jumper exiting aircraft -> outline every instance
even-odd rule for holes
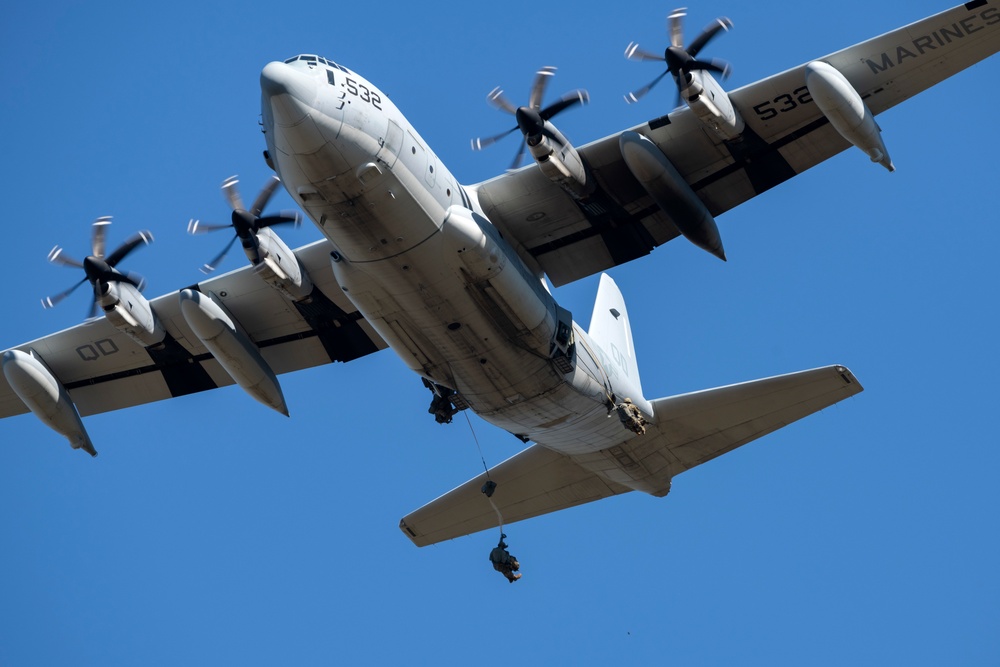
[[[631,129],[575,148],[552,122],[556,115],[589,99],[585,91],[574,91],[543,107],[553,68],[539,70],[525,105],[517,107],[497,88],[487,99],[516,120],[515,128],[472,144],[482,149],[520,130],[523,140],[511,170],[487,182],[462,186],[437,158],[384,92],[355,72],[324,57],[305,55],[267,64],[260,75],[266,160],[277,175],[247,207],[231,178],[222,187],[233,210],[230,245],[204,268],[209,273],[238,239],[250,265],[147,301],[142,279],[116,266],[153,237],[142,231],[106,254],[107,218],[94,222],[90,256],[78,262],[56,247],[49,260],[85,271],[72,289],[43,301],[51,307],[88,282],[100,317],[2,352],[0,418],[30,412],[80,450],[97,453],[80,417],[234,384],[268,407],[288,413],[277,375],[335,361],[346,362],[389,347],[431,391],[431,412],[443,423],[466,408],[531,445],[487,473],[498,489],[491,499],[508,523],[630,491],[666,496],[675,476],[863,390],[849,369],[835,365],[666,398],[645,398],[624,300],[613,280],[603,274],[588,331],[556,302],[551,289],[646,255],[678,236],[724,260],[726,256],[717,216],[854,145],[882,168],[895,169],[874,116],[1000,50],[1000,0],[976,0],[730,92],[716,80],[729,65],[700,58],[708,43],[733,25],[720,18],[685,46],[681,10],[668,16],[668,43],[662,55],[630,43],[626,58],[661,64],[651,83],[625,96],[636,103],[661,81],[672,78],[681,107]],[[419,547],[494,527],[497,514],[480,496],[484,473],[402,518],[400,528]],[[280,183],[318,228],[324,238],[292,251],[273,228],[300,221],[298,212],[263,213]],[[189,231],[199,233],[223,227],[191,221]],[[519,167],[526,150],[534,163]]]

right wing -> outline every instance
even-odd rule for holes
[[[13,348],[26,352],[33,349],[69,393],[81,416],[104,412],[234,384],[232,379],[188,327],[179,306],[178,291],[158,297],[150,302],[168,336],[162,345],[144,349],[101,317]],[[324,239],[294,251],[316,286],[309,303],[294,303],[263,282],[250,266],[193,285],[188,288],[215,295],[254,342],[273,371],[279,374],[336,361],[349,361],[387,346],[344,296],[330,269],[330,245]],[[0,419],[29,411],[0,372]]]
[[[638,489],[659,497],[667,494],[673,477],[864,390],[857,380],[844,366],[830,366],[660,399],[651,402],[655,414],[646,434],[592,454],[567,456],[537,444],[431,502],[401,519],[400,529],[419,547],[497,526],[499,520],[491,504],[482,496],[481,487],[488,478],[498,483],[492,499],[506,524]]]

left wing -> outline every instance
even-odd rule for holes
[[[638,258],[679,235],[679,231],[624,165],[617,133],[578,149],[598,187],[591,200],[577,203],[533,164],[472,187],[488,217],[524,255],[533,257],[555,286],[561,285]],[[739,141],[724,141],[700,122],[688,107],[631,129],[653,141],[715,217],[846,149],[850,144],[840,136],[807,93],[804,64],[731,92],[729,97],[747,124]],[[1000,0],[975,0],[819,59],[841,71],[876,115],[1000,50]]]
[[[144,349],[101,317],[14,348],[25,352],[34,351],[67,390],[81,416],[104,412],[234,384],[232,379],[191,330],[181,312],[177,291],[157,298],[150,302],[168,336],[162,344]],[[316,286],[309,303],[294,303],[263,282],[250,266],[193,285],[187,288],[215,296],[260,350],[261,355],[276,375],[335,361],[349,361],[387,346],[344,296],[332,274],[329,262],[330,245],[325,239],[294,251]],[[0,419],[29,411],[0,372]]]

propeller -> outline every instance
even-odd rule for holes
[[[678,93],[678,107],[684,89],[690,82],[692,71],[701,70],[719,73],[724,78],[729,76],[731,68],[727,62],[717,59],[705,61],[697,59],[698,54],[716,35],[733,27],[733,23],[728,18],[720,17],[707,27],[685,48],[683,44],[683,19],[686,14],[686,8],[680,8],[672,12],[668,17],[668,30],[670,41],[662,56],[641,49],[637,43],[631,42],[625,50],[625,56],[628,60],[666,62],[667,69],[645,86],[625,95],[626,101],[631,104],[636,102],[644,96],[668,74],[672,75],[676,82]]]
[[[90,282],[93,288],[94,297],[88,317],[95,317],[98,299],[107,292],[109,282],[124,282],[132,285],[141,291],[145,288],[145,280],[140,275],[131,272],[123,273],[114,268],[138,247],[153,242],[153,235],[147,230],[138,232],[130,237],[109,255],[105,255],[107,226],[111,224],[111,215],[97,218],[92,226],[91,253],[81,262],[67,255],[61,246],[55,246],[48,255],[48,260],[53,263],[83,269],[85,273],[84,278],[59,294],[42,299],[43,308],[52,308],[69,296],[84,283]]]
[[[556,141],[561,141],[545,124],[554,117],[572,106],[589,102],[589,95],[586,90],[578,89],[565,94],[557,101],[544,108],[540,106],[549,81],[556,71],[556,67],[546,66],[537,71],[531,88],[527,105],[518,107],[511,103],[499,87],[493,89],[487,96],[488,102],[500,110],[515,117],[517,124],[511,129],[491,137],[472,139],[472,150],[481,150],[497,142],[520,129],[523,135],[520,147],[509,169],[513,170],[520,166],[527,145],[534,146],[540,142],[543,136]]]
[[[281,224],[300,224],[301,216],[297,211],[283,210],[274,215],[260,216],[280,183],[278,176],[272,176],[259,193],[250,208],[246,209],[237,187],[238,179],[235,175],[224,181],[222,185],[223,194],[232,209],[231,223],[227,224],[205,224],[195,219],[191,219],[188,224],[188,232],[193,235],[226,229],[233,229],[236,233],[219,254],[200,268],[203,273],[211,273],[222,261],[238,238],[248,256],[255,265],[261,261],[257,234],[261,229]]]

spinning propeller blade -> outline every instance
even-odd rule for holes
[[[138,273],[121,273],[115,267],[136,249],[153,241],[153,235],[148,231],[141,231],[136,233],[105,257],[107,227],[111,224],[112,216],[104,216],[97,219],[92,225],[91,240],[91,253],[81,262],[66,255],[61,247],[57,245],[48,253],[48,260],[56,264],[84,270],[85,277],[63,292],[41,299],[44,308],[53,308],[85,283],[90,282],[93,288],[94,298],[91,304],[89,317],[96,315],[97,301],[108,289],[108,284],[112,282],[122,282],[131,284],[141,291],[145,288],[145,280]]]
[[[226,229],[233,229],[235,234],[219,254],[199,269],[206,274],[215,270],[230,250],[237,239],[241,240],[243,246],[254,265],[260,262],[259,247],[257,235],[260,229],[281,224],[293,224],[297,226],[301,223],[301,216],[297,211],[283,210],[276,214],[260,216],[280,184],[280,180],[275,175],[266,183],[255,199],[249,210],[245,208],[237,186],[239,181],[236,175],[224,180],[222,187],[223,195],[232,209],[230,224],[206,224],[196,219],[189,220],[188,232],[193,235]]]
[[[523,136],[520,146],[509,169],[513,170],[519,167],[528,144],[536,145],[543,135],[555,141],[556,137],[546,125],[553,118],[567,109],[578,104],[583,104],[589,101],[589,94],[584,90],[571,91],[549,106],[542,109],[542,102],[550,79],[555,75],[556,67],[546,66],[537,71],[530,90],[528,104],[517,108],[507,97],[499,87],[493,89],[487,96],[488,103],[505,113],[515,116],[517,123],[514,127],[491,137],[472,139],[471,144],[472,150],[481,150],[520,130]]]
[[[646,85],[625,95],[626,101],[631,104],[636,102],[644,96],[664,78],[667,73],[672,75],[677,86],[679,107],[684,90],[690,82],[690,72],[695,71],[709,71],[718,73],[724,78],[729,76],[731,69],[730,65],[724,61],[716,59],[708,60],[698,60],[697,56],[704,47],[722,31],[727,31],[734,26],[728,18],[722,17],[718,18],[701,32],[685,49],[683,45],[683,19],[686,15],[686,9],[680,8],[672,12],[667,19],[670,44],[666,48],[662,57],[642,49],[634,42],[630,43],[625,51],[625,56],[628,60],[665,62],[667,66],[666,70]]]

